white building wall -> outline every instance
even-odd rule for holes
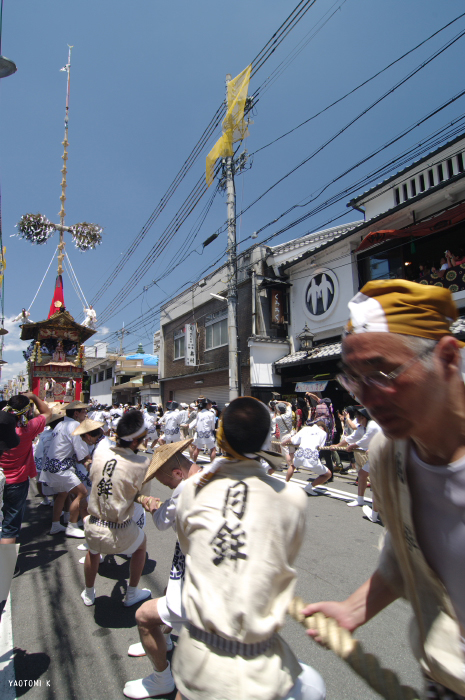
[[[341,334],[348,318],[347,303],[357,291],[357,274],[353,272],[356,265],[350,254],[351,247],[349,241],[345,241],[340,244],[320,253],[316,252],[312,263],[307,259],[289,269],[291,286],[290,299],[291,309],[289,335],[296,339],[303,329],[306,323],[318,342],[332,336]],[[330,282],[334,290],[332,301],[324,313],[317,315],[311,313],[307,300],[311,294],[310,289],[313,277],[320,282],[323,274]]]
[[[407,185],[410,198],[411,195],[411,180],[415,181],[417,195],[421,193],[419,175],[423,174],[425,178],[426,191],[430,188],[428,180],[428,170],[433,169],[434,186],[440,183],[438,176],[437,166],[442,163],[445,182],[448,178],[448,159],[452,159],[453,175],[459,174],[457,157],[459,153],[465,154],[465,139],[453,144],[419,164],[413,166],[378,190],[377,192],[367,193],[366,198],[361,197],[357,198],[358,205],[365,208],[367,221],[389,210],[396,206],[395,197],[395,188]],[[459,200],[459,191],[463,189],[463,183],[456,182],[447,189],[454,192],[453,198]],[[438,198],[443,204],[444,192]],[[405,201],[401,192],[401,202]]]
[[[90,396],[91,400],[95,400],[99,403],[110,404],[112,403],[112,398],[111,387],[113,386],[114,380],[113,378],[105,380],[90,385]]]
[[[281,343],[265,343],[251,339],[248,343],[250,350],[250,380],[251,386],[258,387],[277,387],[281,386],[281,376],[277,374],[273,371],[273,363],[285,355],[289,352],[289,343],[284,341]]]

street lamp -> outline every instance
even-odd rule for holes
[[[307,323],[305,323],[304,329],[297,337],[300,342],[300,350],[304,350],[308,351],[312,349],[313,345],[314,334],[309,330]]]

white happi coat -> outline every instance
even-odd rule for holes
[[[196,419],[190,424],[190,427],[195,428],[194,445],[200,448],[206,447],[212,449],[215,445],[215,437],[214,432],[216,415],[207,409],[203,409],[198,412]]]
[[[252,658],[225,653],[191,637],[187,627],[182,629],[173,663],[173,674],[179,691],[191,700],[272,700],[286,696],[302,670],[293,652],[277,633],[284,624],[287,610],[293,595],[296,573],[293,566],[303,539],[305,524],[306,496],[300,488],[290,483],[284,484],[265,474],[259,461],[247,460],[242,461],[228,460],[203,488],[198,489],[194,479],[187,479],[178,503],[177,514],[177,532],[182,551],[187,556],[183,600],[187,620],[196,627],[224,638],[249,644],[271,640],[271,645],[265,653]]]
[[[164,427],[164,434],[166,443],[176,442],[180,440],[180,426],[182,419],[181,412],[177,409],[165,412],[160,422]]]

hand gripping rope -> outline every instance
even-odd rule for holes
[[[307,606],[300,597],[294,597],[289,606],[288,613],[296,620],[308,629],[316,629],[324,644],[341,658],[378,693],[386,700],[420,700],[419,692],[410,687],[401,685],[397,675],[389,669],[383,668],[378,660],[374,655],[366,653],[358,640],[354,639],[349,631],[339,626],[335,619],[327,617],[321,612],[306,618],[302,613],[302,609]]]

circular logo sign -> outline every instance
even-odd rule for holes
[[[308,314],[313,320],[318,321],[322,320],[332,313],[336,305],[339,287],[336,275],[328,269],[320,268],[318,271],[313,273],[307,286],[305,294],[305,308]]]

